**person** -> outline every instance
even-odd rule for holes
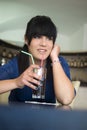
[[[31,57],[28,56],[20,52],[20,53],[9,61],[4,65],[0,67],[0,93],[11,91],[9,97],[9,102],[17,102],[34,101],[51,103],[55,103],[57,99],[60,103],[65,105],[70,104],[75,96],[75,91],[71,81],[70,72],[69,66],[68,65],[66,61],[63,57],[59,55],[60,53],[60,49],[59,45],[54,42],[56,42],[57,32],[57,28],[55,24],[53,22],[50,17],[42,15],[38,15],[34,17],[27,23],[27,27],[26,29],[24,39],[25,37],[25,42],[23,47],[22,50],[26,52],[30,53],[33,55],[34,61],[36,63],[32,64],[32,62]],[[32,96],[32,90],[36,90],[37,89],[36,85],[39,85],[41,77],[36,74],[33,70],[36,68],[40,68],[42,58],[43,56],[43,66],[46,66],[47,69],[46,80],[45,99],[33,99]]]

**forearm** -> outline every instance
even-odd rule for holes
[[[1,80],[0,83],[0,94],[1,94],[14,89],[17,88],[16,81],[16,79],[12,79],[10,80]]]
[[[72,99],[73,101],[74,95],[74,88],[71,81],[69,79],[66,75],[59,61],[58,62],[54,62],[52,66],[53,72],[54,87],[55,94],[57,99],[58,100],[63,104],[67,104],[71,103]]]

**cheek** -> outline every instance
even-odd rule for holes
[[[48,54],[50,54],[53,48],[53,45],[50,45],[48,49]]]
[[[29,46],[28,44],[28,48],[29,52],[32,52],[35,47],[33,43],[31,42]]]
[[[53,47],[53,45],[52,43],[49,47],[49,51],[52,51]]]
[[[29,53],[32,53],[32,49],[33,50],[31,46],[28,46],[28,49]]]

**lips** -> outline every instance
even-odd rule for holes
[[[38,49],[38,52],[43,54],[44,53],[48,50],[44,49]]]

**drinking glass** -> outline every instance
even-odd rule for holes
[[[32,98],[35,99],[44,99],[45,98],[45,94],[46,80],[46,68],[45,67],[41,67],[38,69],[34,69],[34,72],[41,76],[40,85],[37,86],[37,90],[32,90]]]

